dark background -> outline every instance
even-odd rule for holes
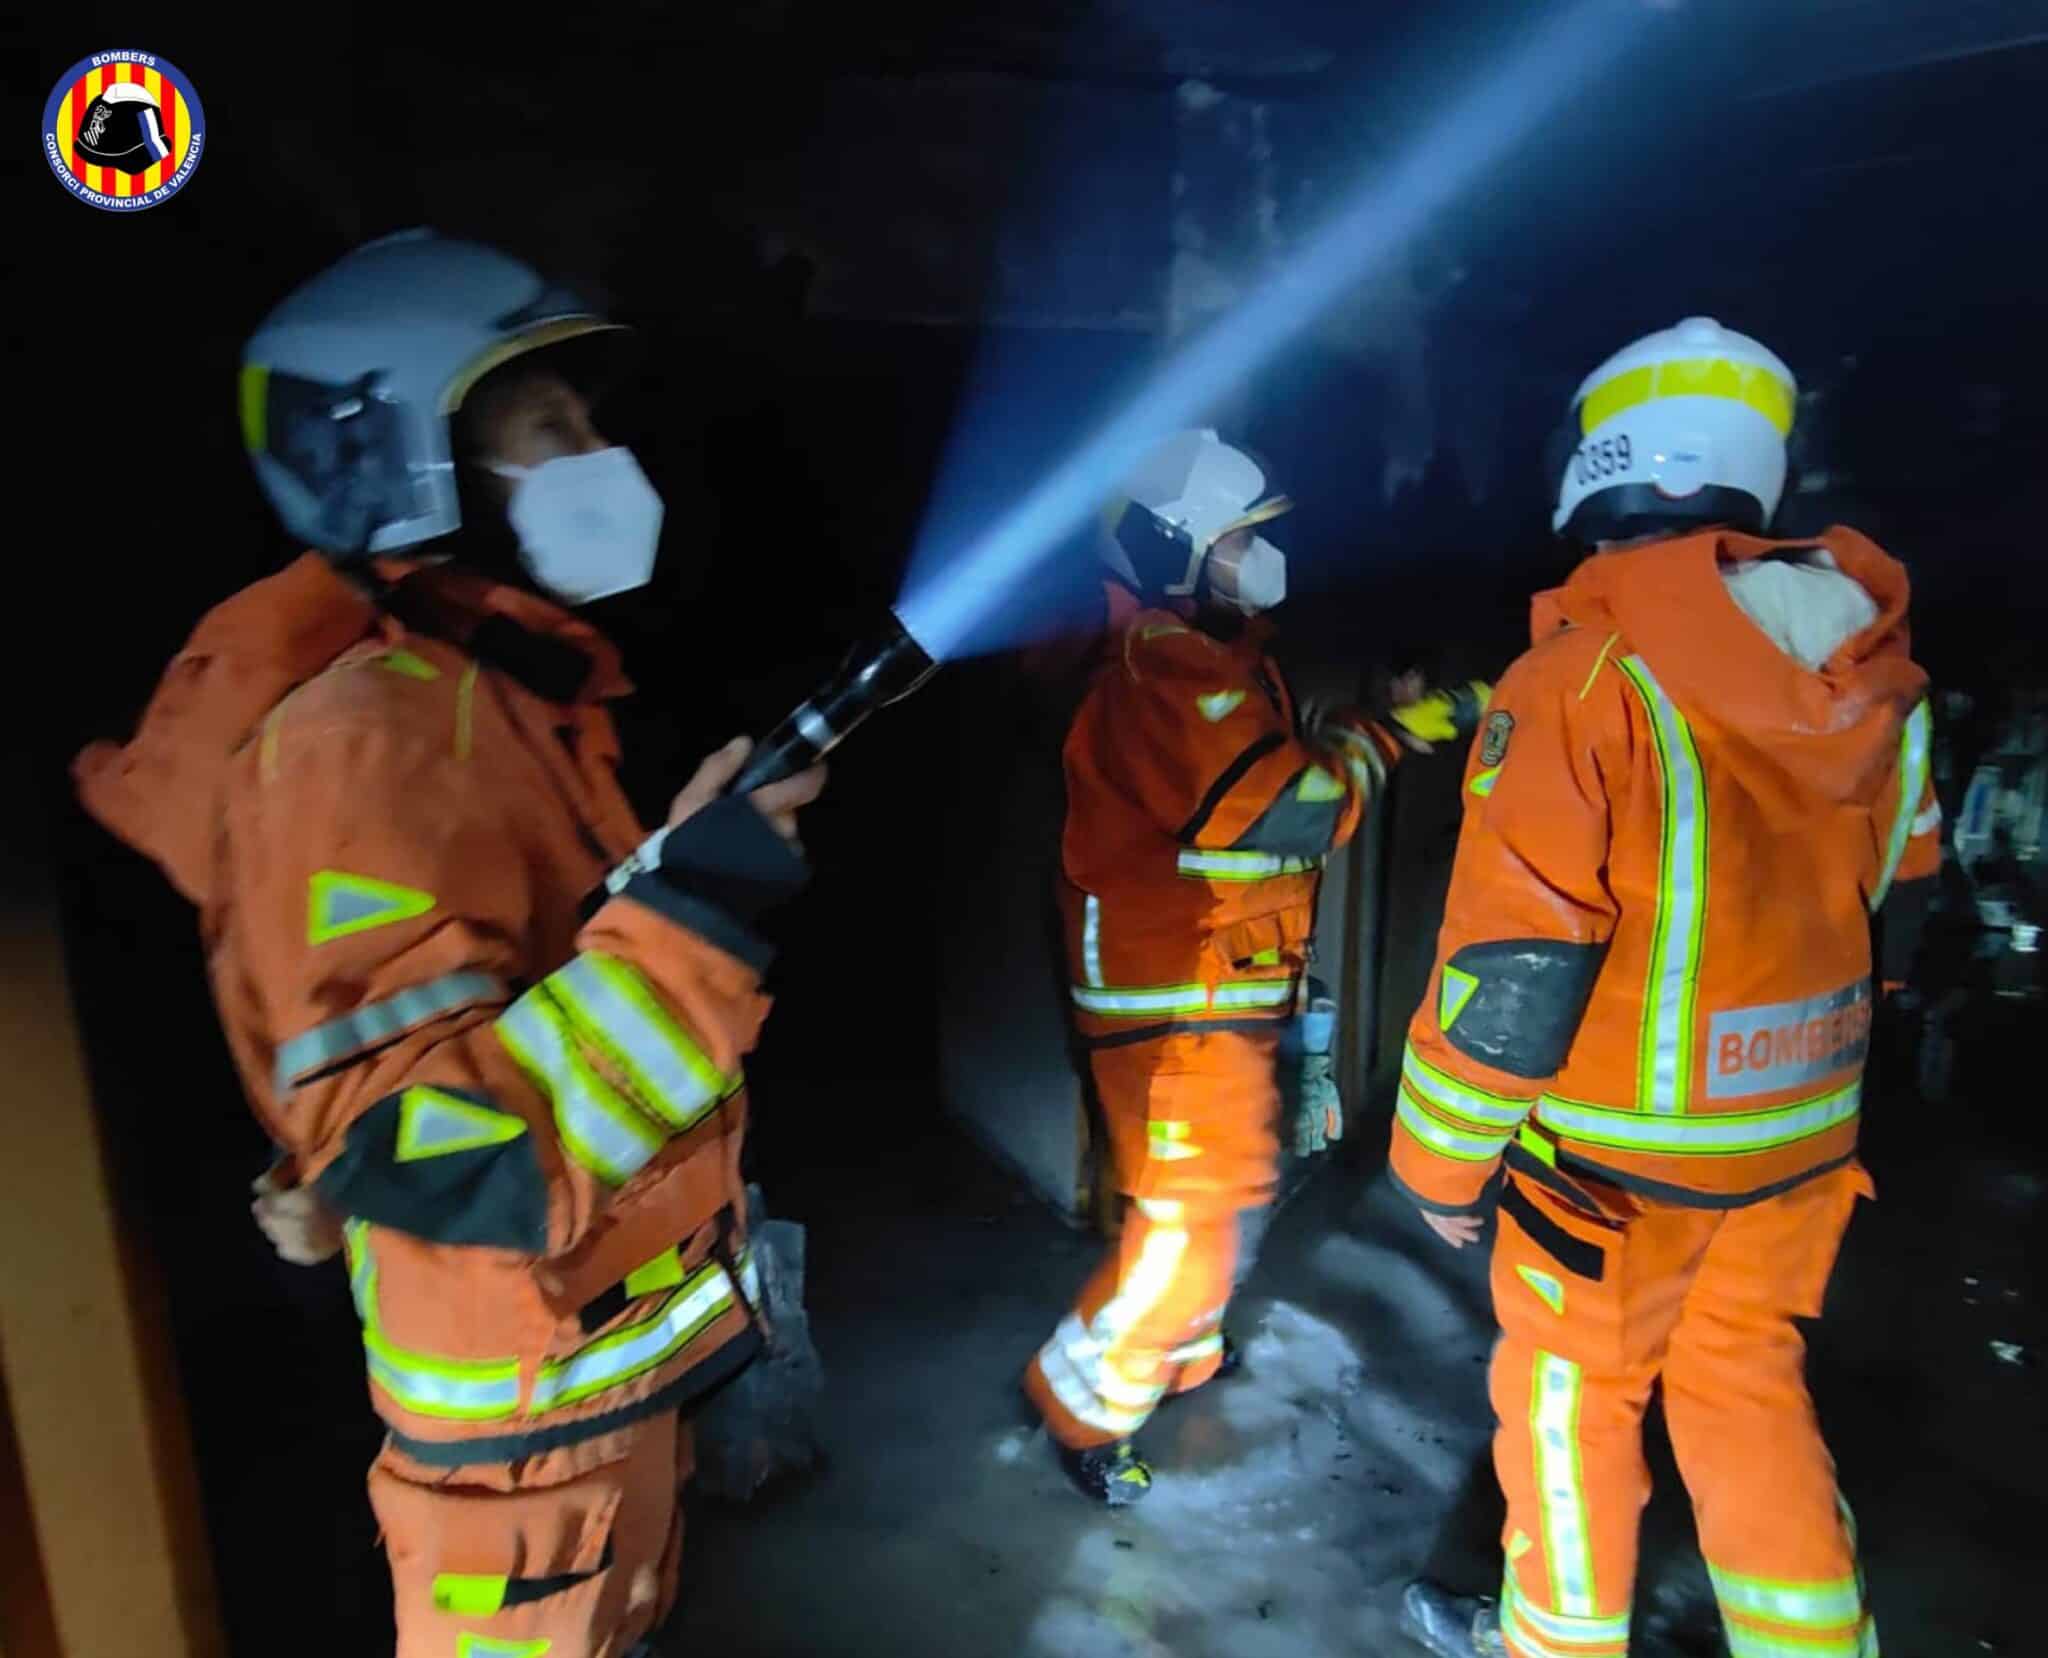
[[[354,1482],[377,1437],[370,1416],[332,1409],[362,1386],[345,1295],[310,1296],[249,1226],[241,1193],[266,1153],[238,1098],[203,984],[191,914],[157,876],[76,812],[63,768],[86,740],[127,734],[164,663],[205,608],[294,554],[254,487],[234,429],[239,345],[270,304],[356,240],[416,222],[490,238],[583,284],[647,335],[647,376],[609,415],[670,502],[657,586],[611,611],[642,693],[623,713],[633,790],[652,815],[705,749],[778,720],[891,601],[953,434],[995,446],[1024,474],[1159,352],[1174,237],[1175,86],[1192,73],[1265,111],[1283,238],[1425,121],[1458,70],[1495,52],[1509,6],[1135,3],[588,5],[542,14],[338,6],[234,20],[80,7],[42,18],[11,54],[24,453],[17,450],[15,563],[38,596],[38,688],[17,715],[71,918],[72,966],[118,1170],[167,1280],[238,1650],[274,1650],[259,1633],[334,1605],[376,1627],[383,1579]],[[1397,287],[1260,371],[1245,392],[1249,434],[1294,496],[1292,648],[1328,659],[1493,673],[1517,645],[1529,590],[1563,573],[1537,453],[1580,376],[1634,335],[1704,311],[1770,342],[1802,379],[1802,468],[1827,487],[1787,498],[1793,531],[1843,517],[1880,537],[1913,571],[1919,651],[1942,685],[1988,692],[2043,650],[2048,344],[2043,312],[2048,10],[2039,4],[1813,0],[1770,8],[1615,1],[1616,24],[1646,31],[1639,69],[1579,100],[1397,257]],[[818,874],[784,927],[776,1006],[755,1071],[763,1175],[842,1166],[856,1183],[892,1143],[935,1129],[936,908],[974,901],[934,881],[936,836],[973,833],[975,798],[1035,728],[1002,662],[948,675],[860,733],[806,827]],[[131,217],[89,210],[44,177],[28,130],[50,85],[81,55],[118,46],[165,53],[197,86],[210,123],[204,162],[173,202]],[[292,1552],[345,1563],[332,1587],[263,1568],[279,1483],[332,1493],[333,1545]],[[252,1343],[329,1355],[337,1373],[296,1392],[250,1387],[236,1362]],[[1078,554],[1045,577],[1045,593],[1086,588]],[[1389,457],[1421,456],[1403,488],[1385,488]]]

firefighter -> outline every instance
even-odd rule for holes
[[[1925,676],[1908,655],[1906,572],[1864,536],[1842,527],[1796,543],[1763,535],[1782,493],[1796,386],[1786,365],[1753,339],[1696,317],[1628,345],[1582,383],[1557,454],[1555,530],[1599,549],[1534,606],[1533,646],[1503,677],[1467,765],[1464,822],[1432,979],[1405,1048],[1392,1150],[1392,1176],[1454,1248],[1475,1240],[1490,1196],[1500,1197],[1490,1286],[1502,1335],[1491,1365],[1496,1467],[1507,1498],[1505,1579],[1497,1607],[1411,1586],[1408,1625],[1440,1654],[1618,1658],[1628,1647],[1639,1513],[1649,1493],[1640,1418],[1658,1383],[1733,1658],[1867,1658],[1877,1651],[1849,1516],[1806,1389],[1797,1319],[1816,1317],[1852,1208],[1874,1191],[1856,1150],[1874,979],[1903,980],[1916,906],[1939,865]],[[1872,917],[1890,912],[1885,965],[1872,962]]]
[[[629,690],[616,650],[572,609],[649,580],[664,509],[633,457],[597,432],[589,401],[628,336],[523,264],[489,248],[414,231],[362,247],[285,299],[248,343],[241,379],[242,430],[265,496],[310,553],[214,609],[170,666],[133,742],[88,749],[75,772],[89,811],[154,860],[198,907],[216,1001],[249,1100],[279,1155],[258,1186],[257,1217],[287,1259],[316,1262],[345,1247],[374,1406],[389,1430],[368,1482],[393,1577],[399,1658],[600,1658],[635,1651],[671,1605],[681,1545],[678,1490],[692,1463],[685,1409],[763,1345],[738,1167],[747,1111],[741,1066],[767,1010],[760,916],[804,881],[794,816],[823,786],[818,770],[742,799],[721,795],[748,750],[741,738],[705,762],[652,836],[635,819],[614,775],[619,753],[606,703]]]
[[[1240,1250],[1240,1217],[1268,1202],[1275,1186],[1280,1106],[1274,1071],[1281,1030],[1303,1001],[1322,861],[1348,840],[1404,750],[1456,735],[1458,707],[1476,721],[1475,693],[1407,708],[1387,724],[1344,710],[1302,718],[1267,647],[1267,612],[1285,597],[1285,557],[1261,532],[1291,504],[1269,493],[1261,465],[1209,429],[1177,433],[1142,462],[1104,519],[1110,624],[1099,663],[1063,746],[1068,802],[1060,884],[1075,1018],[1104,1116],[1117,1189],[1128,1199],[1119,1238],[1026,1371],[1024,1389],[1049,1429],[1070,1478],[1090,1497],[1117,1506],[1141,1499],[1152,1477],[1130,1440],[1163,1396],[1200,1386],[1233,1359],[1221,1323]],[[1295,1144],[1307,1151],[1341,1135],[1341,1104],[1326,1074],[1302,1101]]]

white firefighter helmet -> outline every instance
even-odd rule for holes
[[[1720,524],[1761,532],[1777,509],[1787,474],[1787,443],[1797,399],[1796,380],[1782,360],[1762,344],[1707,317],[1694,317],[1638,340],[1608,359],[1583,382],[1549,458],[1557,493],[1552,529],[1583,541],[1618,540],[1661,530]]]
[[[398,551],[451,533],[462,521],[449,422],[478,380],[518,355],[574,340],[607,357],[632,336],[527,265],[493,248],[416,228],[365,244],[305,283],[274,309],[245,346],[240,381],[241,430],[265,494],[292,534],[332,556],[346,558]]]
[[[1100,552],[1106,564],[1143,596],[1194,596],[1205,582],[1215,599],[1249,613],[1272,608],[1285,598],[1285,556],[1262,536],[1244,536],[1219,553],[1217,543],[1276,518],[1293,506],[1288,497],[1266,495],[1266,471],[1251,454],[1222,440],[1214,429],[1179,431],[1150,451],[1125,480],[1105,512]]]

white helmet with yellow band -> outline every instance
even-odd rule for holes
[[[1758,341],[1697,316],[1636,341],[1611,357],[1584,381],[1575,397],[1568,429],[1550,457],[1557,491],[1553,530],[1583,541],[1619,540],[1659,531],[1722,523],[1749,532],[1762,531],[1776,511],[1786,480],[1787,444],[1797,397],[1796,381],[1784,362]]]
[[[1266,471],[1250,453],[1222,440],[1214,429],[1180,431],[1157,445],[1131,473],[1103,514],[1102,558],[1139,593],[1151,597],[1205,597],[1249,614],[1274,608],[1286,597],[1285,558],[1279,548],[1252,531],[1292,509],[1288,496],[1266,494]]]

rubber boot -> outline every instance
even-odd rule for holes
[[[1402,1599],[1400,1626],[1408,1636],[1438,1658],[1506,1658],[1497,1603],[1481,1597],[1456,1595],[1428,1581],[1416,1581],[1407,1586]]]
[[[1130,1441],[1120,1440],[1107,1445],[1075,1450],[1054,1444],[1061,1465],[1074,1485],[1091,1499],[1110,1507],[1126,1507],[1143,1499],[1152,1484],[1152,1469],[1136,1453]]]

